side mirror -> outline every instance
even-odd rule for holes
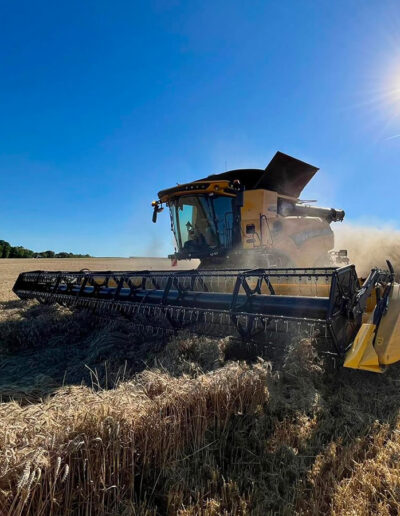
[[[158,213],[162,211],[163,209],[160,204],[160,201],[153,201],[152,203],[153,209],[154,207],[153,211],[152,222],[155,223],[156,223]]]
[[[152,220],[153,223],[156,223],[157,220],[157,216],[158,212],[156,206],[153,211]]]

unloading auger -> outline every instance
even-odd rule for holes
[[[20,299],[35,299],[42,303],[56,303],[72,307],[83,307],[106,313],[121,313],[130,318],[139,333],[161,336],[174,334],[183,328],[204,335],[239,335],[244,341],[263,340],[266,348],[279,340],[279,334],[314,338],[325,343],[329,352],[344,359],[344,366],[382,373],[385,366],[400,360],[400,286],[394,282],[394,270],[388,261],[388,270],[374,268],[361,286],[353,264],[339,267],[248,269],[201,269],[185,271],[69,272],[51,272],[39,271],[20,273],[13,290]]]

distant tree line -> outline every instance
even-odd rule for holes
[[[25,248],[21,246],[12,246],[7,242],[3,240],[0,240],[0,258],[88,258],[91,256],[88,254],[77,254],[65,252],[54,253],[56,252],[49,250],[41,252],[35,252],[29,249]]]

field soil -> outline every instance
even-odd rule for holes
[[[232,359],[232,351],[242,344],[229,336],[213,339],[181,333],[168,340],[137,337],[128,318],[102,319],[90,313],[18,300],[10,291],[19,272],[38,269],[59,270],[121,270],[171,268],[167,259],[47,259],[43,260],[0,260],[0,515],[194,515],[269,514],[394,515],[400,513],[400,368],[396,365],[382,375],[344,369],[317,354],[312,341],[294,336],[282,344],[282,361],[275,365],[266,354],[245,361]]]

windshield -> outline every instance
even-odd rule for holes
[[[232,244],[233,206],[231,197],[221,196],[198,195],[196,196],[184,196],[177,198],[169,203],[171,212],[174,232],[178,247],[192,253],[195,252],[206,252],[214,248],[221,247],[230,248]]]

